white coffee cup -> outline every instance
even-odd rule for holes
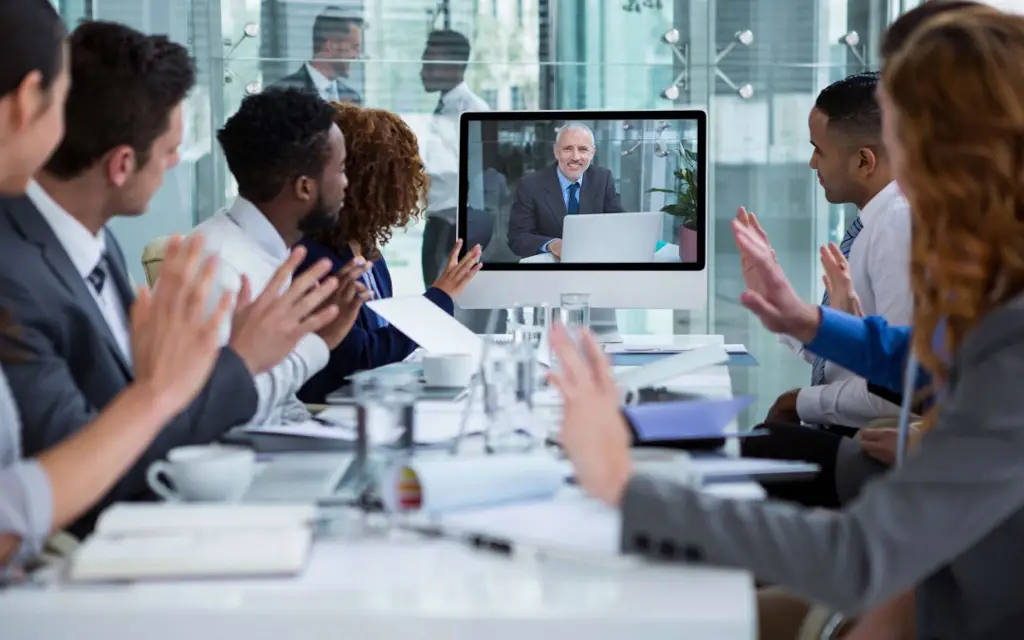
[[[168,452],[167,461],[157,461],[151,464],[147,472],[148,484],[156,494],[169,501],[238,501],[251,484],[255,470],[255,453],[248,448],[217,445],[194,445],[175,448]],[[163,480],[164,475],[170,479],[176,489],[170,488]]]
[[[429,387],[455,388],[468,386],[476,370],[476,362],[473,356],[469,354],[425,354],[422,359],[424,383]]]

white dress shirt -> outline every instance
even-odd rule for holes
[[[86,285],[127,362],[131,363],[131,343],[125,306],[108,266],[103,266],[106,278],[102,291],[98,291],[87,279],[97,267],[106,251],[104,230],[94,235],[50,196],[34,179],[26,190],[28,196],[52,230]]]
[[[242,274],[249,279],[254,297],[261,293],[275,272],[288,258],[289,250],[279,233],[252,203],[239,196],[228,210],[222,211],[198,225],[193,232],[203,235],[207,253],[218,257],[216,297],[226,290],[235,293],[240,290]],[[318,335],[310,334],[303,338],[289,355],[273,369],[254,377],[259,398],[257,410],[250,423],[254,425],[279,425],[307,421],[312,417],[296,394],[305,382],[327,365],[330,355],[329,347]],[[221,343],[226,345],[230,337],[231,321],[227,318],[221,328]]]
[[[356,91],[347,85],[343,83],[341,79],[330,80],[324,74],[307,62],[305,66],[306,71],[312,81],[317,92],[323,100],[330,102],[336,102],[340,101],[344,98],[351,99],[351,96],[358,95]]]
[[[489,111],[490,107],[484,100],[472,92],[466,83],[462,82],[442,96],[440,100],[441,111],[432,119],[429,138],[420,150],[430,181],[427,203],[427,215],[443,218],[454,224],[458,205],[459,191],[459,117],[463,112],[476,111]],[[483,208],[484,202],[475,203],[476,208]]]
[[[863,228],[852,244],[848,258],[855,291],[860,299],[865,315],[883,316],[891,325],[908,326],[912,319],[912,297],[910,281],[911,217],[909,206],[895,182],[891,182],[870,200],[859,213]],[[798,392],[797,409],[801,421],[813,424],[828,424],[861,427],[875,418],[897,416],[900,408],[868,392],[865,380],[828,361],[825,368],[825,384],[803,388]],[[813,354],[805,353],[805,358],[813,361]]]

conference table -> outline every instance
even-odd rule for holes
[[[41,573],[33,583],[0,591],[0,636],[6,640],[99,638],[105,640],[220,640],[239,637],[246,640],[315,639],[456,639],[485,637],[489,640],[586,638],[590,640],[685,638],[692,640],[752,640],[756,635],[755,583],[747,571],[680,565],[657,565],[629,556],[586,557],[570,554],[521,552],[510,556],[473,548],[455,539],[429,538],[406,531],[367,525],[367,517],[348,512],[314,543],[310,563],[302,576],[274,579],[144,582],[120,584],[67,584],[57,570]],[[721,397],[732,396],[728,366],[718,366],[669,381],[668,388]],[[764,497],[758,484],[749,481],[712,486],[709,491],[751,499]],[[721,342],[721,336],[677,336],[676,344]]]

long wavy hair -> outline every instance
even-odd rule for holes
[[[348,249],[350,241],[357,243],[365,257],[372,259],[378,257],[380,249],[390,240],[394,228],[406,226],[423,214],[429,182],[420,154],[416,136],[406,123],[396,114],[384,110],[362,108],[347,103],[334,105],[336,112],[335,121],[345,135],[347,153],[346,168],[349,184],[338,224],[334,228],[313,234],[313,240],[338,252]]]
[[[1024,19],[985,8],[950,12],[928,20],[908,38],[906,44],[887,61],[883,73],[883,91],[892,108],[892,126],[898,145],[897,177],[912,209],[913,230],[911,280],[914,297],[913,346],[923,365],[940,385],[948,375],[948,360],[988,312],[1024,291],[1024,54]],[[935,344],[940,326],[944,326],[944,344]],[[934,412],[926,418],[926,424],[934,423]]]

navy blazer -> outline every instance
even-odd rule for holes
[[[344,385],[348,376],[358,371],[367,370],[402,361],[419,346],[391,324],[380,328],[377,314],[365,305],[360,311],[352,330],[332,352],[327,366],[313,377],[303,386],[298,395],[304,403],[324,403],[327,395]],[[350,249],[338,254],[328,248],[304,238],[300,244],[307,249],[307,256],[297,271],[301,273],[323,258],[329,258],[332,262],[332,272],[336,272],[354,257]],[[372,269],[381,298],[391,297],[393,292],[391,276],[384,259],[381,257],[374,261]],[[443,291],[432,286],[423,294],[431,301],[450,315],[454,314],[454,301]]]

